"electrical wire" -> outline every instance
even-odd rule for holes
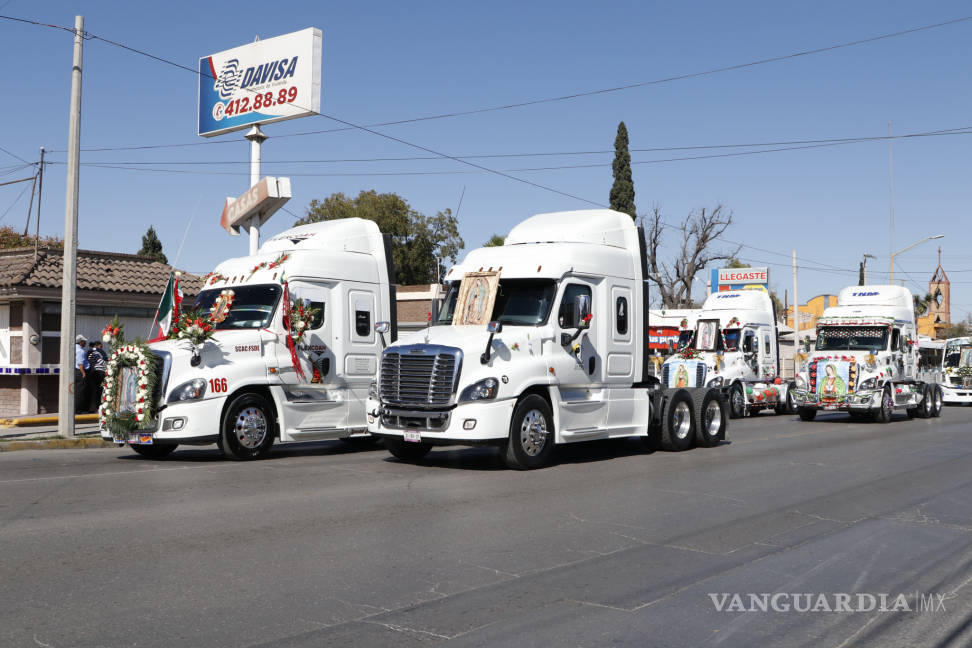
[[[18,195],[10,205],[4,212],[0,217],[0,222],[2,222],[11,210],[20,200],[26,192],[29,185],[25,185],[24,187]]]
[[[363,126],[348,124],[341,128],[318,130],[276,135],[277,138],[312,135],[366,128],[382,127],[480,114],[550,103],[559,102],[707,76],[834,51],[948,26],[972,20],[972,15],[884,34],[871,37],[725,66],[611,87],[479,108],[369,124]],[[199,75],[198,70],[116,41],[85,31],[85,38],[94,39]],[[114,150],[138,150],[227,143],[240,140],[208,140],[203,142],[115,147],[105,147],[82,149],[87,152]],[[60,29],[74,33],[71,28],[0,15],[0,18]]]
[[[14,158],[26,164],[31,164],[27,160],[17,155],[2,147],[0,147],[0,151],[1,151]]]

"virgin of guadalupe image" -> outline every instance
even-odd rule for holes
[[[487,301],[488,291],[488,286],[486,281],[482,278],[477,278],[471,287],[468,294],[466,310],[463,320],[465,324],[478,324],[483,322],[483,310]]]
[[[833,364],[827,364],[825,367],[825,376],[819,385],[818,392],[825,396],[841,396],[846,395],[847,391],[845,382],[841,377],[837,375],[836,370]]]
[[[687,370],[684,364],[679,366],[676,372],[675,381],[675,387],[681,388],[688,387],[689,378]]]

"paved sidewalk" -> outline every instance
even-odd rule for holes
[[[0,441],[28,440],[40,438],[45,438],[56,437],[58,433],[58,428],[56,424],[50,424],[25,427],[20,427],[0,428]],[[75,428],[75,432],[76,436],[89,438],[98,436],[98,423],[76,423]]]

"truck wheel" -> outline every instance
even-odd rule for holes
[[[235,460],[250,460],[266,457],[274,443],[275,416],[272,408],[263,396],[255,393],[244,393],[234,399],[226,410],[218,443],[219,450],[228,458]]]
[[[933,393],[932,408],[932,417],[940,417],[942,412],[943,404],[943,389],[938,385],[933,383],[932,388]]]
[[[790,383],[787,387],[785,398],[781,401],[779,403],[775,409],[775,413],[778,415],[790,415],[794,413],[795,409],[793,401],[792,391],[794,387],[794,383]]]
[[[894,403],[890,385],[888,385],[883,389],[880,407],[873,413],[874,421],[880,423],[889,423],[893,412]]]
[[[725,430],[728,417],[728,408],[719,390],[715,389],[695,389],[693,393],[693,409],[696,414],[696,435],[697,444],[702,447],[714,447],[720,440],[725,438]]]
[[[916,412],[917,416],[921,418],[930,418],[933,416],[934,408],[934,387],[926,384],[923,390],[922,400]],[[910,409],[909,411],[909,417],[911,417]]]
[[[801,421],[809,422],[814,420],[817,413],[817,411],[815,408],[805,407],[799,407],[798,414]]]
[[[553,417],[550,407],[543,398],[535,394],[530,394],[521,400],[517,405],[511,420],[510,431],[503,458],[507,467],[518,470],[527,470],[541,467],[548,461],[553,449]]]
[[[141,456],[150,459],[161,459],[167,456],[177,448],[178,444],[168,444],[154,443],[150,445],[138,444],[130,444],[130,448],[135,452]]]
[[[401,439],[390,437],[386,437],[384,441],[387,449],[393,456],[402,461],[410,463],[414,463],[419,461],[426,456],[433,446],[429,443],[422,443],[406,442]]]
[[[745,399],[742,384],[737,382],[732,385],[729,391],[729,410],[731,418],[736,419],[744,417],[746,412]]]
[[[688,449],[692,444],[695,438],[696,422],[696,415],[691,394],[683,388],[674,393],[668,402],[664,416],[662,431],[662,446],[665,450],[674,451],[682,451]]]

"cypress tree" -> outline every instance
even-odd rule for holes
[[[609,195],[610,209],[629,214],[632,218],[636,218],[635,195],[631,167],[631,159],[629,151],[629,141],[627,129],[623,121],[618,126],[615,142],[615,157],[612,165],[614,181]]]
[[[145,234],[142,238],[142,246],[137,255],[147,257],[165,264],[168,263],[165,255],[162,250],[162,244],[155,231],[154,227],[150,226]]]

